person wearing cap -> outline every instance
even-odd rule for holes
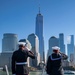
[[[48,58],[46,66],[46,71],[48,75],[64,75],[64,73],[62,65],[62,60],[65,60],[69,57],[65,54],[60,52],[60,48],[57,46],[53,46],[55,47],[52,47],[53,52]]]
[[[33,52],[29,51],[28,50],[26,46],[27,43],[23,42],[19,42],[19,49],[13,52],[12,59],[12,63],[11,61],[12,66],[11,70],[12,68],[12,74],[15,75],[28,75],[29,73],[28,65],[27,62],[27,58],[30,57],[33,59],[35,59],[35,56]]]

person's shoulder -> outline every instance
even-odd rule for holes
[[[53,53],[48,56],[49,57],[50,57],[55,54]]]
[[[48,56],[48,59],[50,59],[52,54]]]
[[[23,50],[23,52],[28,53],[28,50]]]
[[[48,56],[48,61],[51,61],[51,55]]]
[[[14,54],[18,52],[18,50],[16,50],[12,53]]]
[[[16,55],[18,51],[19,50],[15,50],[12,55],[12,57],[16,56]]]
[[[57,54],[53,53],[49,56],[51,57],[56,55]]]

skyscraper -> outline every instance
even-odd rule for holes
[[[2,52],[11,52],[15,51],[18,47],[18,38],[16,34],[10,33],[5,33],[4,35],[3,33],[2,46]]]
[[[64,40],[64,35],[65,34],[61,33],[59,35],[59,43],[60,51],[64,53],[66,53],[65,49]]]
[[[32,48],[31,51],[32,49],[32,53],[33,51],[36,56],[36,58],[31,60],[32,64],[32,66],[37,67],[38,66],[40,62],[40,58],[39,47],[39,41],[37,36],[33,33],[29,35],[27,39],[28,39],[31,44]]]
[[[12,53],[16,50],[18,49],[18,38],[17,34],[9,33],[5,33],[4,35],[3,33],[2,46],[2,52],[0,56],[0,61],[1,59],[0,64],[0,66],[5,67],[3,66],[7,65],[9,70],[11,70],[11,63]]]
[[[71,55],[74,56],[74,35],[70,35],[69,37],[68,35],[67,41],[68,39],[67,49],[69,60],[70,62],[71,58]],[[74,57],[73,56],[73,58],[74,58]],[[73,61],[74,61],[74,60],[73,59]]]
[[[40,14],[40,10],[39,8],[39,12],[36,17],[36,26],[35,30],[36,28],[35,33],[38,37],[39,39],[39,51],[41,56],[40,57],[41,61],[45,61],[44,48],[44,43],[43,30],[43,17],[41,13]]]

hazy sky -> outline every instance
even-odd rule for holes
[[[75,0],[0,0],[0,51],[1,53],[2,46],[2,42],[3,34],[6,33],[14,33],[18,35],[18,40],[21,39],[25,38],[26,39],[27,39],[28,35],[32,33],[35,33],[35,27],[36,15],[38,14],[39,10],[39,5],[40,3],[41,14],[43,15],[44,25],[43,23],[44,27],[44,31],[43,33],[45,44],[45,51],[49,50],[48,49],[48,41],[51,36],[56,36],[57,38],[59,37],[59,33],[64,33],[65,43],[66,45],[67,43],[67,36],[70,35],[75,35]]]

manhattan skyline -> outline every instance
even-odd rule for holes
[[[66,45],[67,43],[67,36],[71,35],[75,35],[75,27],[74,29],[75,25],[75,0],[48,0],[44,1],[40,0],[21,0],[23,1],[17,0],[15,0],[11,1],[13,0],[8,1],[4,0],[0,0],[0,51],[1,53],[2,46],[2,42],[3,34],[6,33],[14,33],[18,35],[18,40],[25,38],[25,39],[27,38],[29,34],[34,33],[35,33],[36,17],[36,16],[39,12],[39,1],[40,3],[40,12],[43,16],[43,20],[44,18],[43,23],[44,21],[43,26],[44,26],[43,29],[44,27],[43,31],[44,41],[45,51],[49,50],[48,49],[48,42],[50,37],[52,36],[56,36],[57,38],[59,37],[59,33],[63,33],[64,35],[65,41],[64,41]]]

